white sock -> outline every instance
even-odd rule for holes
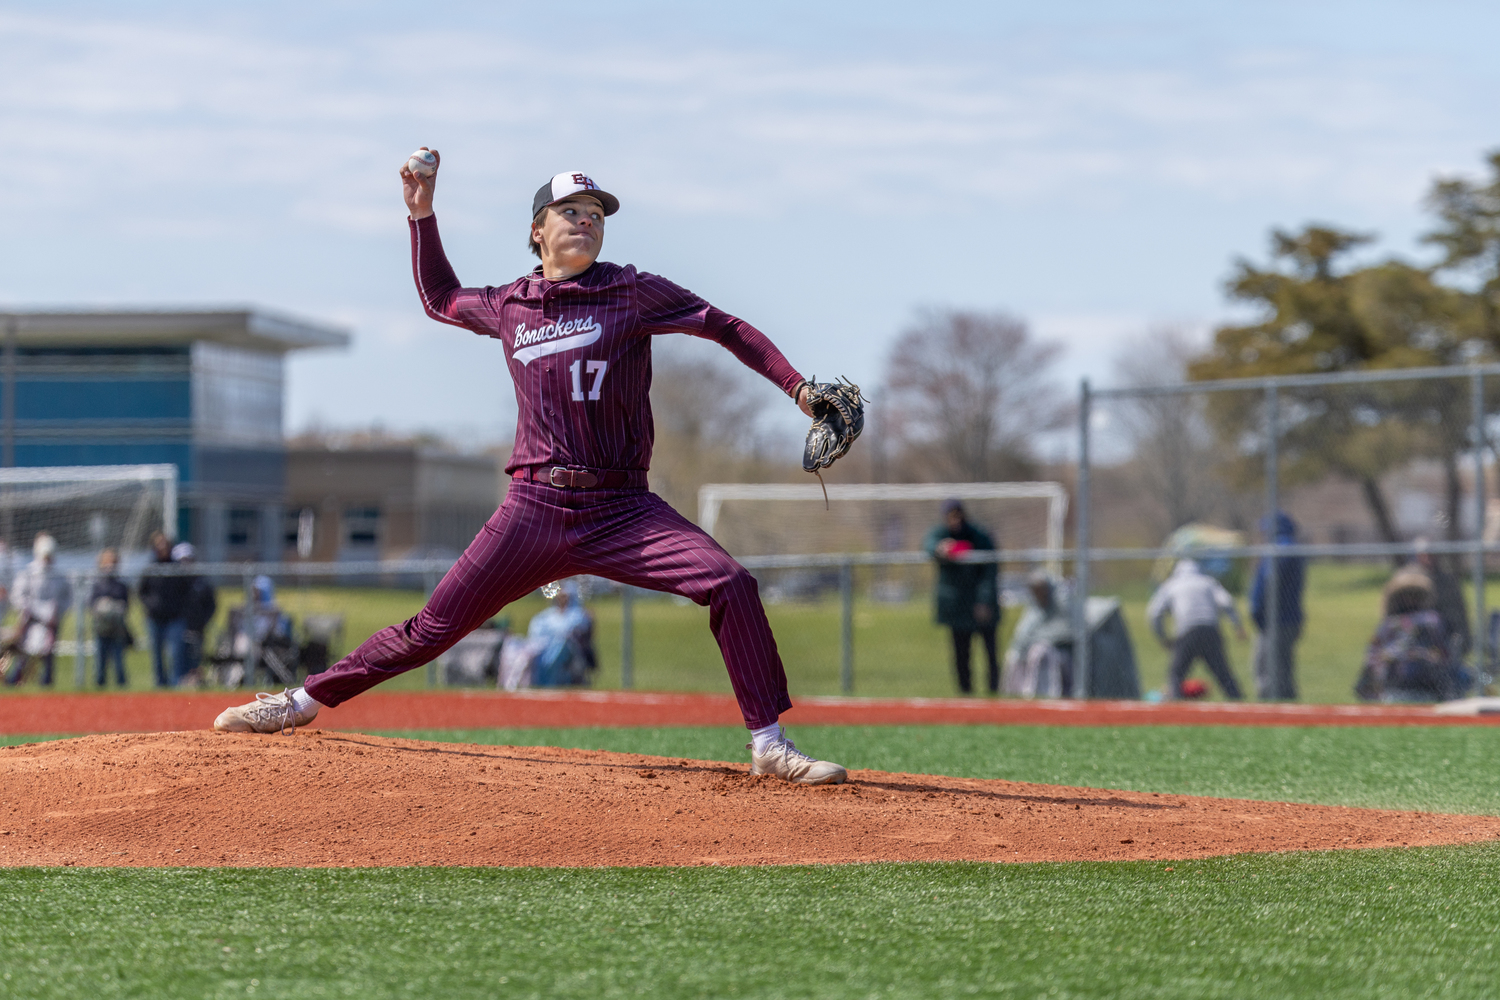
[[[770,744],[781,735],[781,727],[779,723],[775,723],[751,731],[753,753],[763,753]]]
[[[290,695],[295,711],[303,712],[322,707],[317,701],[307,694],[303,686],[292,690]]]

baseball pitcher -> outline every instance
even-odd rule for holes
[[[805,381],[763,333],[662,277],[599,260],[607,218],[619,211],[619,201],[582,172],[560,172],[536,191],[527,243],[541,265],[506,286],[463,287],[444,253],[432,204],[438,160],[433,150],[430,170],[413,170],[414,158],[400,172],[409,218],[414,278],[422,305],[431,318],[500,341],[514,385],[519,411],[514,451],[505,470],[513,478],[505,500],[415,617],[377,632],[348,656],[299,687],[224,711],[214,723],[220,731],[272,733],[311,723],[321,706],[335,706],[402,672],[427,664],[508,604],[552,581],[578,574],[595,574],[624,584],[681,595],[710,608],[710,622],[751,737],[752,771],[806,784],[843,783],[846,769],[799,752],[778,724],[779,715],[791,707],[785,674],[753,577],[718,544],[647,488],[654,429],[649,402],[653,336],[684,334],[716,341],[795,400],[809,416],[823,413],[818,393],[838,386]]]

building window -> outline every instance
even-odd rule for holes
[[[192,410],[194,437],[198,442],[241,447],[263,445],[279,445],[282,439],[283,362],[280,354],[258,351],[201,341],[192,346]]]
[[[253,509],[231,509],[228,514],[228,523],[226,537],[227,546],[232,549],[256,548],[258,543],[258,534],[259,512]]]
[[[351,507],[344,510],[343,517],[345,545],[352,547],[374,548],[378,546],[379,534],[380,508],[376,507]]]

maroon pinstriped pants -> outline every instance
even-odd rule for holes
[[[769,725],[791,706],[784,669],[752,576],[704,532],[647,489],[571,490],[513,480],[505,501],[437,587],[424,609],[406,622],[382,629],[327,671],[307,678],[306,691],[323,705],[334,706],[398,674],[430,662],[507,605],[555,579],[588,573],[642,588],[673,593],[710,607],[710,620],[748,729]]]

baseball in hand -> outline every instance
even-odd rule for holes
[[[437,170],[438,162],[436,155],[432,151],[425,149],[419,149],[411,155],[406,164],[408,170],[416,175],[428,178],[432,177]]]

